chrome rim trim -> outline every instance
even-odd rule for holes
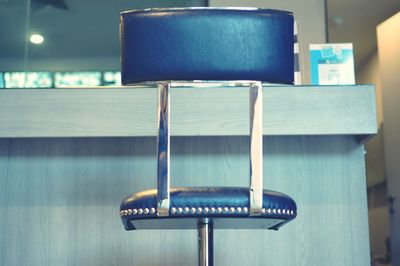
[[[230,216],[233,214],[240,214],[244,216],[248,216],[248,207],[242,207],[232,206],[230,207],[227,206],[225,207],[174,207],[170,208],[170,212],[171,216],[197,216],[203,214],[207,214],[219,216]],[[270,215],[292,217],[297,215],[297,211],[286,208],[261,208],[261,216],[272,216]],[[125,209],[120,211],[120,217],[129,216],[155,216],[155,208],[134,208],[132,209]]]
[[[170,8],[153,8],[139,9],[135,9],[123,11],[120,14],[122,15],[131,13],[144,12],[156,12],[161,11],[159,12],[172,11],[180,11],[201,10],[216,10],[247,11],[260,11],[269,12],[272,14],[282,14],[293,15],[293,13],[289,11],[283,10],[273,9],[254,7],[172,7]]]

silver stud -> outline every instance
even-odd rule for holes
[[[284,214],[286,214],[286,210],[284,208],[282,212]]]
[[[234,207],[230,207],[229,209],[230,213],[235,213],[235,208]]]
[[[200,207],[197,208],[197,213],[200,214],[202,213],[202,208]]]
[[[131,215],[132,213],[132,209],[128,209],[128,215]]]
[[[276,213],[276,209],[273,209],[272,211],[275,215]]]
[[[128,212],[127,210],[124,210],[124,214],[125,216],[129,213]]]
[[[170,214],[175,214],[176,212],[176,208],[174,207],[172,207],[170,212],[172,213]]]
[[[151,214],[154,214],[155,212],[155,208],[151,208],[150,211]]]
[[[210,210],[211,213],[214,214],[216,210],[216,208],[215,207],[211,207]]]
[[[185,207],[183,210],[183,211],[185,214],[189,213],[189,209],[190,211],[189,207]]]
[[[228,207],[224,207],[223,210],[224,213],[228,213],[229,209]]]
[[[220,207],[218,207],[217,210],[218,213],[222,213],[222,208]]]
[[[122,209],[120,212],[121,217],[122,216],[124,216],[124,211]]]
[[[236,207],[237,213],[241,213],[242,212],[242,208],[241,207],[237,207],[237,209]]]
[[[244,213],[248,213],[248,208],[246,207],[244,207],[243,210]]]
[[[177,213],[180,214],[182,214],[183,210],[183,208],[182,207],[178,207],[177,209]]]
[[[291,215],[294,215],[294,211],[292,209],[291,211]]]
[[[265,208],[262,208],[262,211],[261,211],[264,216],[266,212]]]
[[[281,209],[279,209],[277,210],[278,214],[281,214]]]
[[[193,214],[196,212],[196,208],[193,207],[190,209],[190,213]]]
[[[209,211],[209,208],[207,207],[204,208],[204,212],[206,215]]]
[[[133,209],[132,211],[134,216],[135,215],[137,214],[137,209]]]
[[[147,208],[144,209],[144,214],[148,214],[149,213],[149,209]]]
[[[138,213],[140,216],[143,212],[143,209],[141,208],[138,209]]]
[[[267,210],[268,215],[269,214],[271,214],[271,209],[269,207]]]

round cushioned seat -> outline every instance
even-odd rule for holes
[[[199,219],[212,219],[215,229],[253,228],[276,229],[296,217],[296,203],[289,197],[281,193],[267,190],[263,190],[263,207],[261,216],[249,216],[249,188],[233,187],[182,187],[171,189],[170,196],[170,212],[169,216],[163,217],[158,217],[156,212],[157,206],[157,190],[148,190],[133,194],[126,198],[122,203],[120,209],[121,217],[126,230],[145,229],[186,229],[193,229],[197,228],[197,223]]]
[[[147,81],[180,80],[254,80],[275,83],[293,84],[294,75],[294,37],[293,33],[294,21],[292,12],[263,9],[253,9],[189,8],[183,9],[161,9],[137,11],[129,11],[121,13],[121,36],[122,84],[129,84]]]

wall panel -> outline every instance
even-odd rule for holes
[[[119,218],[119,205],[122,199],[130,193],[156,186],[155,137],[139,138],[44,138],[1,140],[6,143],[11,140],[10,156],[0,156],[0,164],[9,168],[0,172],[0,183],[7,181],[9,185],[0,187],[0,194],[4,199],[6,215],[0,217],[5,220],[0,238],[2,259],[0,265],[148,265],[197,265],[197,250],[196,231],[147,231],[125,232]],[[299,214],[297,218],[279,231],[245,230],[215,231],[215,265],[369,265],[368,231],[363,147],[350,136],[331,136],[309,137],[293,136],[289,137],[265,137],[264,183],[267,188],[287,193],[297,201]],[[173,185],[247,185],[249,164],[247,155],[248,141],[246,137],[178,137],[173,139],[171,161]]]

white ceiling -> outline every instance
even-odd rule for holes
[[[119,12],[123,10],[154,7],[205,6],[207,0],[193,0],[189,1],[181,0],[168,1],[164,0],[144,0],[140,1],[112,0],[64,0],[68,6],[68,10],[58,9],[50,5],[35,5],[36,1],[41,2],[62,1],[60,0],[33,0],[30,18],[29,32],[40,32],[46,37],[45,43],[41,46],[29,45],[29,58],[60,58],[83,57],[118,56],[119,52],[118,34]],[[400,10],[400,0],[327,0],[329,42],[354,42],[356,66],[367,59],[376,49],[376,25]],[[0,0],[0,58],[23,58],[25,49],[26,31],[26,13],[27,0]]]

